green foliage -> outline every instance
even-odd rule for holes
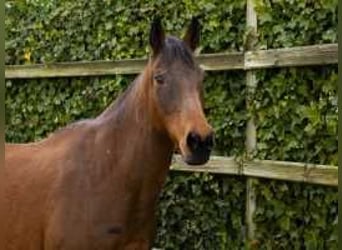
[[[337,13],[338,5],[338,0],[317,0],[313,1],[309,0],[283,0],[279,1],[271,0],[256,0],[256,10],[258,14],[258,30],[261,48],[271,48],[288,47],[328,43],[337,43],[337,25],[338,17]]]
[[[337,165],[338,148],[337,141],[337,66],[326,66],[324,67],[312,67],[266,70],[258,70],[258,83],[253,112],[256,117],[258,129],[257,138],[257,157],[261,159],[267,159],[306,162]],[[324,188],[319,186],[260,180],[256,186],[257,194],[257,210],[255,218],[260,249],[337,249],[337,188]],[[273,1],[265,0],[258,2],[257,8],[259,25],[260,48],[272,48],[287,47],[337,42],[337,1],[305,1],[301,0],[285,1]]]
[[[285,182],[260,180],[256,186],[257,196],[257,209],[255,215],[255,221],[257,225],[257,238],[261,249],[303,249],[314,250],[337,249],[338,243],[337,225],[338,221],[338,204],[337,200],[338,190],[335,188],[325,188],[317,186],[304,184],[290,184]]]
[[[177,173],[172,173],[166,184],[164,191],[161,197],[157,236],[157,246],[164,249],[196,249],[200,250],[215,249],[242,249],[244,245],[244,235],[245,225],[244,221],[245,205],[245,180],[237,178],[231,178],[229,182],[225,177],[206,174],[194,174],[188,175]]]
[[[134,76],[118,76],[96,78],[60,79],[48,80],[44,79],[40,80],[24,80],[6,81],[6,101],[5,99],[7,124],[6,133],[6,140],[13,142],[26,142],[35,141],[43,138],[53,131],[74,121],[95,116],[104,110],[109,104],[131,81]]]
[[[242,49],[243,30],[245,26],[244,1],[225,0],[221,1],[193,1],[189,0],[180,2],[167,0],[159,1],[113,1],[109,0],[77,1],[70,0],[64,1],[45,1],[42,7],[39,0],[26,4],[21,1],[8,1],[6,5],[6,33],[7,37],[5,45],[6,53],[6,64],[14,64],[85,60],[100,60],[145,57],[148,51],[148,35],[151,18],[156,14],[162,16],[165,29],[175,35],[183,34],[192,16],[200,15],[203,24],[201,45],[203,52],[216,52],[224,50],[231,50]]]
[[[245,132],[244,134],[247,116],[246,114],[245,95],[244,72],[235,72],[225,71],[227,72],[213,73],[208,73],[205,79],[205,111],[208,117],[209,122],[214,127],[216,141],[214,154],[223,155],[242,155],[244,150]]]
[[[177,2],[169,0],[155,1],[117,1],[105,0],[81,1],[31,0],[29,1],[6,1],[6,64],[24,64],[61,61],[102,60],[143,57],[147,56],[149,23],[154,14],[162,15],[166,31],[179,36],[193,15],[201,15],[203,23],[201,53],[207,53],[242,50],[245,33],[245,1],[236,0],[210,1],[206,0]],[[246,121],[250,115],[255,114],[258,132],[258,158],[308,162],[337,165],[337,67],[332,66],[260,70],[257,75],[258,83],[252,112],[247,114],[245,106],[245,73],[232,71],[208,73],[205,79],[205,110],[216,134],[215,154],[244,156],[244,133]],[[238,178],[201,174],[186,174],[172,173],[167,182],[160,201],[157,237],[155,245],[167,249],[243,249],[245,236],[244,212],[245,202],[245,181]],[[135,76],[116,76],[104,77],[72,78],[29,80],[7,80],[6,85],[6,140],[10,142],[25,142],[39,140],[58,128],[76,120],[97,116],[125,88]],[[255,217],[259,249],[337,249],[337,189],[284,182],[260,180],[256,186],[257,194],[257,211]],[[277,1],[257,0],[258,26],[261,49],[336,42],[337,0],[283,0]]]
[[[258,127],[258,158],[265,159],[281,160],[336,165],[338,160],[337,130],[338,124],[337,116],[338,112],[337,107],[337,66],[331,66],[327,67],[278,69],[275,70],[259,71],[258,80],[258,90],[256,95],[254,104]]]

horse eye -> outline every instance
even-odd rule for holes
[[[159,84],[163,84],[164,82],[164,76],[162,75],[155,75],[154,78],[157,82]]]

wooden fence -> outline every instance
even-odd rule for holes
[[[197,56],[196,59],[204,70],[209,71],[232,70],[248,70],[266,68],[284,67],[293,66],[309,66],[316,65],[337,64],[338,60],[338,44],[323,44],[317,45],[278,49],[265,50],[241,52],[219,53],[213,54],[205,54]],[[5,79],[17,79],[24,78],[29,79],[44,78],[90,76],[100,76],[120,74],[136,74],[142,71],[144,66],[146,65],[147,59],[130,59],[114,61],[94,61],[72,62],[26,65],[7,65],[5,68]]]
[[[256,128],[253,117],[247,121],[246,140],[246,148],[247,156],[245,160],[237,160],[232,157],[224,157],[214,156],[205,166],[188,166],[181,161],[179,156],[175,157],[171,169],[175,171],[204,172],[243,176],[247,176],[246,221],[248,229],[247,235],[249,240],[254,239],[255,226],[253,222],[253,215],[256,207],[253,183],[253,178],[263,178],[310,183],[338,187],[338,166],[331,166],[302,163],[251,159],[251,155],[256,149]],[[295,66],[306,66],[334,64],[338,64],[338,44],[326,44],[278,49],[258,50],[252,45],[256,44],[257,20],[252,0],[247,0],[247,25],[254,39],[250,40],[251,44],[246,44],[247,51],[243,52],[221,53],[200,55],[195,58],[204,70],[210,71],[229,70],[246,70],[247,98],[247,108],[248,110],[256,87],[255,74],[255,69]],[[66,77],[93,76],[100,76],[118,74],[136,74],[141,72],[147,60],[143,59],[132,59],[128,60],[113,61],[71,62],[36,65],[14,65],[5,67],[5,79]]]
[[[323,45],[318,45],[298,47],[282,49],[251,51],[243,53],[224,53],[200,55],[197,59],[206,71],[242,69],[248,71],[253,69],[294,66],[305,66],[316,65],[337,64],[338,60],[338,48],[337,44],[325,44]],[[300,181],[325,185],[338,186],[337,166],[327,166],[302,163],[298,163],[274,161],[249,161],[242,164],[235,162],[233,158],[215,157],[206,165],[199,167],[188,167],[182,164],[177,163],[174,169],[181,171],[200,171],[226,174],[251,176],[293,181]],[[5,79],[64,77],[91,76],[98,76],[118,74],[137,74],[143,69],[146,59],[132,59],[129,60],[58,63],[42,65],[9,65],[5,67]],[[288,171],[290,167],[292,171]]]

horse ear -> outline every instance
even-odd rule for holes
[[[201,29],[199,21],[197,17],[193,17],[195,18],[192,18],[190,25],[183,39],[183,40],[189,47],[192,51],[196,51],[194,50],[198,47],[200,39],[200,29]]]
[[[155,55],[158,54],[164,45],[165,35],[162,27],[160,18],[158,17],[152,21],[150,32],[150,45],[153,51],[154,56]]]

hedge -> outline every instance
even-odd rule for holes
[[[283,69],[265,70],[258,71],[258,90],[255,97],[254,110],[257,119],[258,131],[257,157],[261,159],[268,159],[307,162],[325,164],[337,165],[338,148],[337,141],[338,112],[337,107],[337,66],[320,66]],[[257,232],[258,243],[261,249],[337,249],[338,244],[337,229],[337,216],[338,212],[337,189],[300,184],[260,180],[256,186],[257,194],[257,209],[255,217]],[[258,1],[257,8],[258,13],[260,44],[260,48],[276,48],[337,42],[337,1],[265,1]]]
[[[208,53],[243,50],[245,35],[245,1],[236,0],[212,1],[205,0],[176,2],[168,0],[156,1],[73,1],[34,0],[30,1],[7,1],[5,26],[6,32],[6,64],[24,64],[62,61],[99,60],[146,57],[148,52],[148,33],[149,21],[154,14],[162,15],[166,31],[180,36],[192,15],[200,15],[203,23],[201,53]],[[245,73],[241,71],[208,72],[205,81],[206,112],[216,132],[215,154],[244,157],[244,133],[246,121],[251,114],[255,115],[258,128],[258,158],[308,162],[337,165],[337,67],[331,66],[266,70],[257,70],[258,84],[252,113],[247,113],[245,107]],[[182,174],[173,172],[169,176],[160,200],[158,227],[155,246],[167,249],[244,249],[246,231],[245,218],[245,179],[241,178],[204,174]],[[56,129],[73,121],[97,115],[126,88],[134,76],[117,75],[105,77],[17,80],[6,80],[6,140],[10,142],[25,142],[39,140]],[[286,182],[260,180],[256,183],[257,197],[257,210],[255,216],[257,231],[256,244],[262,249],[337,249],[337,189]],[[273,48],[336,42],[337,10],[337,1],[284,0],[276,1],[258,0],[257,4],[260,48]]]

